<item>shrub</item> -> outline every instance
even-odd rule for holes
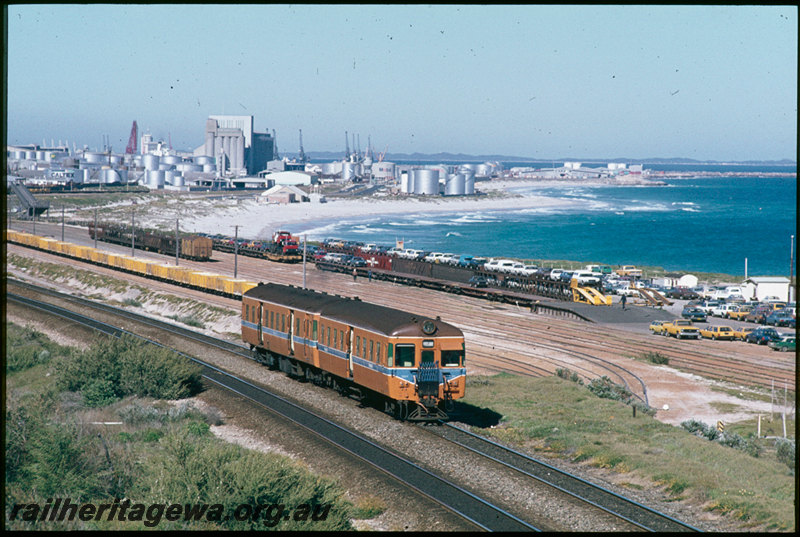
[[[556,371],[556,375],[561,378],[575,382],[580,385],[583,385],[583,381],[581,380],[576,372],[572,372],[569,368],[557,368]]]
[[[777,457],[779,461],[785,463],[794,473],[796,461],[795,457],[796,455],[796,442],[790,439],[780,438],[776,440]]]
[[[87,406],[101,406],[128,395],[146,396],[164,399],[181,399],[198,393],[201,388],[201,368],[168,349],[151,345],[128,335],[118,339],[106,338],[96,343],[86,351],[59,363],[58,386],[63,389],[83,392]]]
[[[642,356],[645,360],[655,364],[669,364],[669,358],[661,353],[649,351],[650,352],[643,353]]]
[[[7,323],[5,347],[6,353],[6,372],[11,373],[27,369],[31,367],[49,362],[54,355],[69,355],[70,351],[68,347],[63,347],[52,342],[42,333],[26,327],[21,327],[12,323]]]

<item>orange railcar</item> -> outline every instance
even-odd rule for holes
[[[358,300],[294,287],[270,283],[257,285],[242,295],[242,336],[253,352],[256,360],[294,376],[301,377],[362,397],[375,393],[383,399],[386,410],[400,419],[417,420],[445,419],[453,401],[464,396],[466,380],[464,337],[459,329],[445,322]]]

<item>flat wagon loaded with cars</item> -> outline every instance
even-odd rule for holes
[[[302,253],[299,247],[297,237],[292,236],[288,231],[278,231],[273,234],[271,241],[234,239],[230,237],[219,235],[210,236],[214,249],[222,252],[233,253],[280,262],[295,263],[302,260]]]

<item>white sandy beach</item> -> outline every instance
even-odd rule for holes
[[[503,197],[447,197],[411,198],[403,196],[354,199],[328,199],[326,203],[310,202],[283,204],[260,204],[254,199],[244,199],[220,211],[195,217],[182,219],[182,228],[196,232],[232,234],[234,224],[239,226],[239,236],[254,239],[268,239],[275,230],[286,229],[295,234],[301,234],[316,227],[317,222],[395,214],[421,215],[428,213],[462,213],[504,210],[565,208],[577,204],[574,200],[542,196],[522,196],[508,195]],[[518,187],[541,183],[531,183],[519,181],[497,181],[480,185],[480,190],[486,192],[506,189],[510,186]]]

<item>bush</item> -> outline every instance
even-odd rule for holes
[[[642,354],[643,358],[648,361],[655,364],[668,364],[670,359],[666,356],[658,352],[654,352],[650,351]]]
[[[776,440],[777,457],[779,461],[786,464],[794,473],[796,461],[796,442],[790,439],[780,438]]]
[[[88,350],[60,363],[58,384],[61,389],[83,392],[87,406],[102,406],[129,395],[146,396],[163,399],[181,399],[198,393],[201,388],[201,368],[168,349],[151,345],[131,336],[126,335],[119,339],[107,338],[96,343]]]
[[[49,362],[54,355],[69,355],[70,351],[68,347],[63,347],[52,342],[42,333],[26,327],[22,327],[7,322],[5,347],[6,353],[6,372],[11,373]]]
[[[575,382],[580,385],[583,385],[583,381],[581,380],[576,372],[572,372],[569,368],[557,368],[556,371],[556,375],[561,378]]]

